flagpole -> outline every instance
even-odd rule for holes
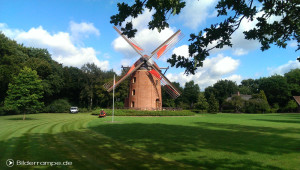
[[[114,74],[113,87],[113,104],[112,117],[112,123],[114,120],[114,99],[115,85],[115,76]]]

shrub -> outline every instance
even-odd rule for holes
[[[124,108],[124,102],[116,102],[115,104],[115,108]]]
[[[4,109],[5,108],[0,106],[0,116],[5,114]]]
[[[246,112],[249,113],[265,113],[270,110],[268,103],[264,100],[260,99],[250,99],[246,104]]]
[[[189,110],[173,111],[145,111],[139,110],[121,109],[116,109],[114,113],[115,116],[194,116],[195,114],[195,113]],[[108,116],[111,116],[112,114],[112,109],[106,110],[108,109],[104,109]],[[94,115],[98,115],[99,114],[101,109],[99,109],[92,111],[93,116]]]
[[[79,108],[79,112],[84,113],[86,113],[90,111],[86,108]]]
[[[54,113],[65,113],[69,112],[69,110],[71,106],[67,100],[63,99],[60,99],[53,101],[51,104],[46,107],[45,112]]]

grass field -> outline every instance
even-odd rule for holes
[[[16,165],[16,160],[35,161],[72,162],[72,166],[13,166],[17,169],[23,168],[30,169],[42,168],[102,169],[273,169],[300,169],[300,114],[206,114],[188,117],[115,117],[115,123],[111,123],[111,117],[100,119],[89,114],[36,114],[27,116],[27,120],[23,121],[21,115],[0,117],[0,169],[13,169],[6,167],[6,159],[14,159]]]

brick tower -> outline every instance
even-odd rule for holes
[[[161,110],[162,108],[161,84],[161,80],[154,76],[150,73],[148,71],[145,67],[140,67],[142,68],[138,70],[131,75],[131,80],[129,86],[129,93],[128,98],[125,105],[130,108],[132,109],[145,110]]]

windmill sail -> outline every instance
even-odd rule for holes
[[[152,52],[150,57],[154,56],[158,59],[170,49],[175,45],[184,37],[183,32],[182,34],[180,30],[179,30],[175,33],[163,43],[157,48]]]
[[[142,56],[143,56],[142,52],[144,51],[137,43],[133,38],[129,39],[128,37],[123,34],[122,33],[118,28],[114,26],[113,28],[121,35],[124,39],[136,52]]]
[[[144,55],[142,54],[143,50],[133,39],[130,39],[122,33],[119,29],[114,26],[114,28],[124,39],[137,53],[141,55],[140,59],[135,62],[126,73],[116,79],[115,83],[115,87],[116,87],[136,71],[145,63],[148,67],[152,67],[152,69],[148,72],[152,75],[158,78],[168,94],[174,99],[180,96],[181,92],[161,73],[159,68],[157,64],[152,62],[151,61],[153,56],[154,56],[158,59],[170,49],[179,41],[183,38],[184,35],[182,34],[180,30],[179,30],[170,37],[168,39],[152,52],[150,56]],[[107,82],[109,83],[104,84],[104,88],[109,92],[114,89],[113,88],[113,83],[111,82]]]
[[[154,76],[161,80],[161,83],[166,91],[171,97],[175,99],[180,96],[181,92],[164,76],[158,69],[158,68],[155,67],[157,66],[152,66],[153,69],[149,71],[148,72],[152,74]]]
[[[144,62],[143,59],[140,58],[139,60],[134,63],[125,75],[118,77],[115,84],[115,88],[127,78],[138,69],[141,67]],[[113,84],[110,82],[106,82],[108,83],[104,84],[104,88],[109,92],[113,89]]]

